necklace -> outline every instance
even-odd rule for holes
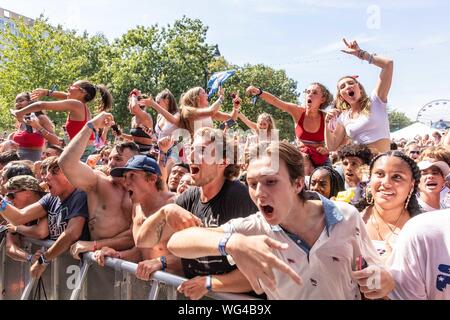
[[[371,215],[375,221],[371,223],[375,225],[379,238],[386,242],[388,242],[389,238],[393,235],[399,235],[396,231],[399,222],[405,210],[403,209],[401,213],[399,215],[395,223],[393,228],[386,222],[384,220],[378,212],[378,211],[374,205],[373,208],[374,213]],[[380,231],[380,224],[377,217],[375,216],[378,216],[385,225],[389,228],[390,232],[387,237],[385,237],[381,236]]]

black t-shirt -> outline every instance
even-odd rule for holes
[[[67,198],[62,202],[59,198],[48,194],[38,201],[47,212],[49,231],[49,240],[57,240],[60,235],[65,231],[70,219],[80,216],[84,217],[85,221],[82,233],[79,240],[90,240],[88,225],[86,222],[89,216],[87,202],[87,196],[85,192],[75,189],[75,191]]]
[[[258,210],[249,195],[248,188],[238,181],[232,181],[226,180],[220,192],[212,199],[206,203],[202,203],[200,199],[200,188],[196,187],[191,187],[176,199],[176,204],[191,212],[202,220],[203,226],[208,227],[217,227],[235,218],[246,217],[258,211]],[[226,257],[220,256],[211,256],[194,259],[182,259],[182,263],[185,276],[189,278],[197,276],[212,274],[222,274],[227,273],[235,269],[235,266],[231,266]]]

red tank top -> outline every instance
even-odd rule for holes
[[[37,132],[29,133],[26,130],[22,130],[15,133],[14,133],[13,137],[13,141],[17,143],[19,147],[26,148],[36,148],[43,147],[45,143],[45,139],[44,138],[41,134]]]
[[[65,126],[70,139],[71,141],[75,135],[80,131],[81,131],[85,124],[87,123],[88,119],[87,110],[87,106],[83,103],[85,110],[85,120],[80,120],[82,121],[76,120],[72,120],[68,117],[71,115],[68,115]],[[90,140],[94,140],[95,138],[93,133],[92,132],[90,139]]]
[[[320,113],[320,126],[317,132],[312,133],[305,130],[304,131],[303,124],[305,116],[305,112],[303,112],[297,124],[295,129],[296,137],[300,140],[309,141],[317,143],[322,143],[325,139],[324,135],[325,125],[324,117],[323,113]]]

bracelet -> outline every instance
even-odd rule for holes
[[[208,291],[212,291],[212,277],[213,276],[209,275],[207,276],[206,277],[205,287]]]
[[[97,131],[94,126],[92,122],[90,121],[89,120],[86,124],[87,127],[91,129],[94,133],[97,133]]]
[[[45,266],[46,266],[50,263],[49,262],[46,258],[45,260],[44,253],[42,253],[39,258],[38,261],[39,264]]]
[[[372,54],[371,54],[368,61],[369,64],[372,64],[374,56],[376,56],[376,53]]]
[[[358,53],[358,57],[362,60],[364,59],[364,56],[367,52],[364,50],[360,49]]]
[[[0,203],[0,212],[3,212],[6,208],[8,204],[11,205],[12,203],[7,200],[4,197]]]
[[[161,264],[162,268],[161,270],[164,272],[165,270],[166,272],[167,265],[167,261],[165,256],[161,256],[160,259]]]
[[[220,253],[220,255],[225,256],[229,255],[228,254],[226,251],[226,245],[228,241],[232,234],[233,233],[225,233],[224,237],[221,239],[218,245],[218,249]]]
[[[31,263],[33,256],[32,254],[28,254],[27,258],[26,259],[27,262]]]
[[[259,93],[254,96],[258,96],[258,98],[261,94],[262,96],[263,90],[261,88],[257,87],[257,88],[259,91]]]
[[[45,134],[43,133],[47,132],[45,128],[43,127],[39,128],[38,130],[41,134]]]

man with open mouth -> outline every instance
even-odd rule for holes
[[[419,192],[417,196],[418,201],[423,211],[428,212],[446,208],[445,202],[440,200],[440,194],[445,184],[445,178],[449,173],[449,167],[447,163],[443,161],[430,161],[431,159],[419,162],[418,166],[421,171],[421,177],[419,187]]]
[[[191,226],[197,225],[199,220],[204,227],[216,227],[232,219],[250,215],[258,210],[249,195],[248,189],[237,180],[233,180],[239,175],[240,166],[236,164],[232,143],[221,131],[210,128],[201,128],[196,132],[191,148],[190,157],[191,187],[178,197],[176,201],[177,206],[170,205],[162,208],[159,212],[145,220],[137,238],[137,247],[152,247],[157,243],[167,241],[173,232]],[[210,290],[217,292],[246,292],[251,291],[251,286],[234,264],[229,262],[227,258],[216,254],[199,257],[195,259],[182,259],[184,275],[191,279],[185,282],[179,287],[179,291],[192,299],[199,299]],[[170,236],[164,231],[155,237],[158,226],[165,226],[175,220],[180,221],[176,228],[171,228]],[[187,217],[185,219],[177,220],[181,216]]]

